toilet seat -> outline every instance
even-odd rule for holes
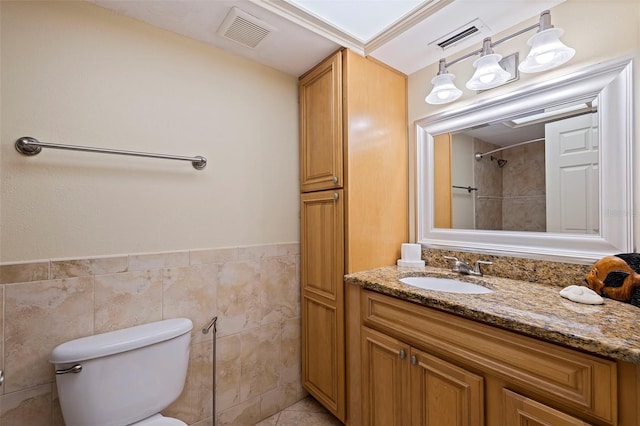
[[[165,417],[160,414],[154,415],[132,424],[128,426],[188,426],[187,424],[175,418]]]

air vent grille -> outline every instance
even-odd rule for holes
[[[442,41],[436,44],[443,49],[458,42],[467,37],[479,31],[479,30],[476,26],[472,26]]]
[[[489,30],[487,26],[478,18],[464,24],[433,40],[428,45],[435,48],[436,46],[444,50],[451,48],[458,45],[468,45],[475,40],[482,40]]]
[[[220,26],[217,31],[219,35],[250,48],[255,49],[275,28],[269,25],[255,17],[246,13],[235,7],[233,7]]]

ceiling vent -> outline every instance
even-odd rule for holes
[[[447,47],[455,44],[465,38],[479,31],[476,26],[471,26],[461,32],[456,34],[449,38],[441,42],[437,43],[438,46],[443,49],[447,48]]]
[[[234,6],[227,15],[217,31],[218,35],[247,47],[254,49],[272,32],[276,30],[276,28],[245,12]]]
[[[486,31],[487,29],[486,25],[479,19],[475,19],[474,21],[464,25],[429,43],[429,45],[436,45],[444,50],[457,45],[475,35],[479,35]]]

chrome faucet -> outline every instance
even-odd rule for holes
[[[480,266],[481,264],[490,265],[494,262],[487,261],[477,260],[474,265],[473,270],[468,263],[461,261],[455,257],[444,256],[445,259],[452,260],[455,262],[451,270],[460,274],[464,275],[483,276]]]

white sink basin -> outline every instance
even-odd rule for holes
[[[421,276],[419,277],[411,277],[401,278],[400,281],[411,286],[417,287],[422,289],[439,291],[452,293],[475,294],[485,294],[493,291],[481,285],[445,278]]]

